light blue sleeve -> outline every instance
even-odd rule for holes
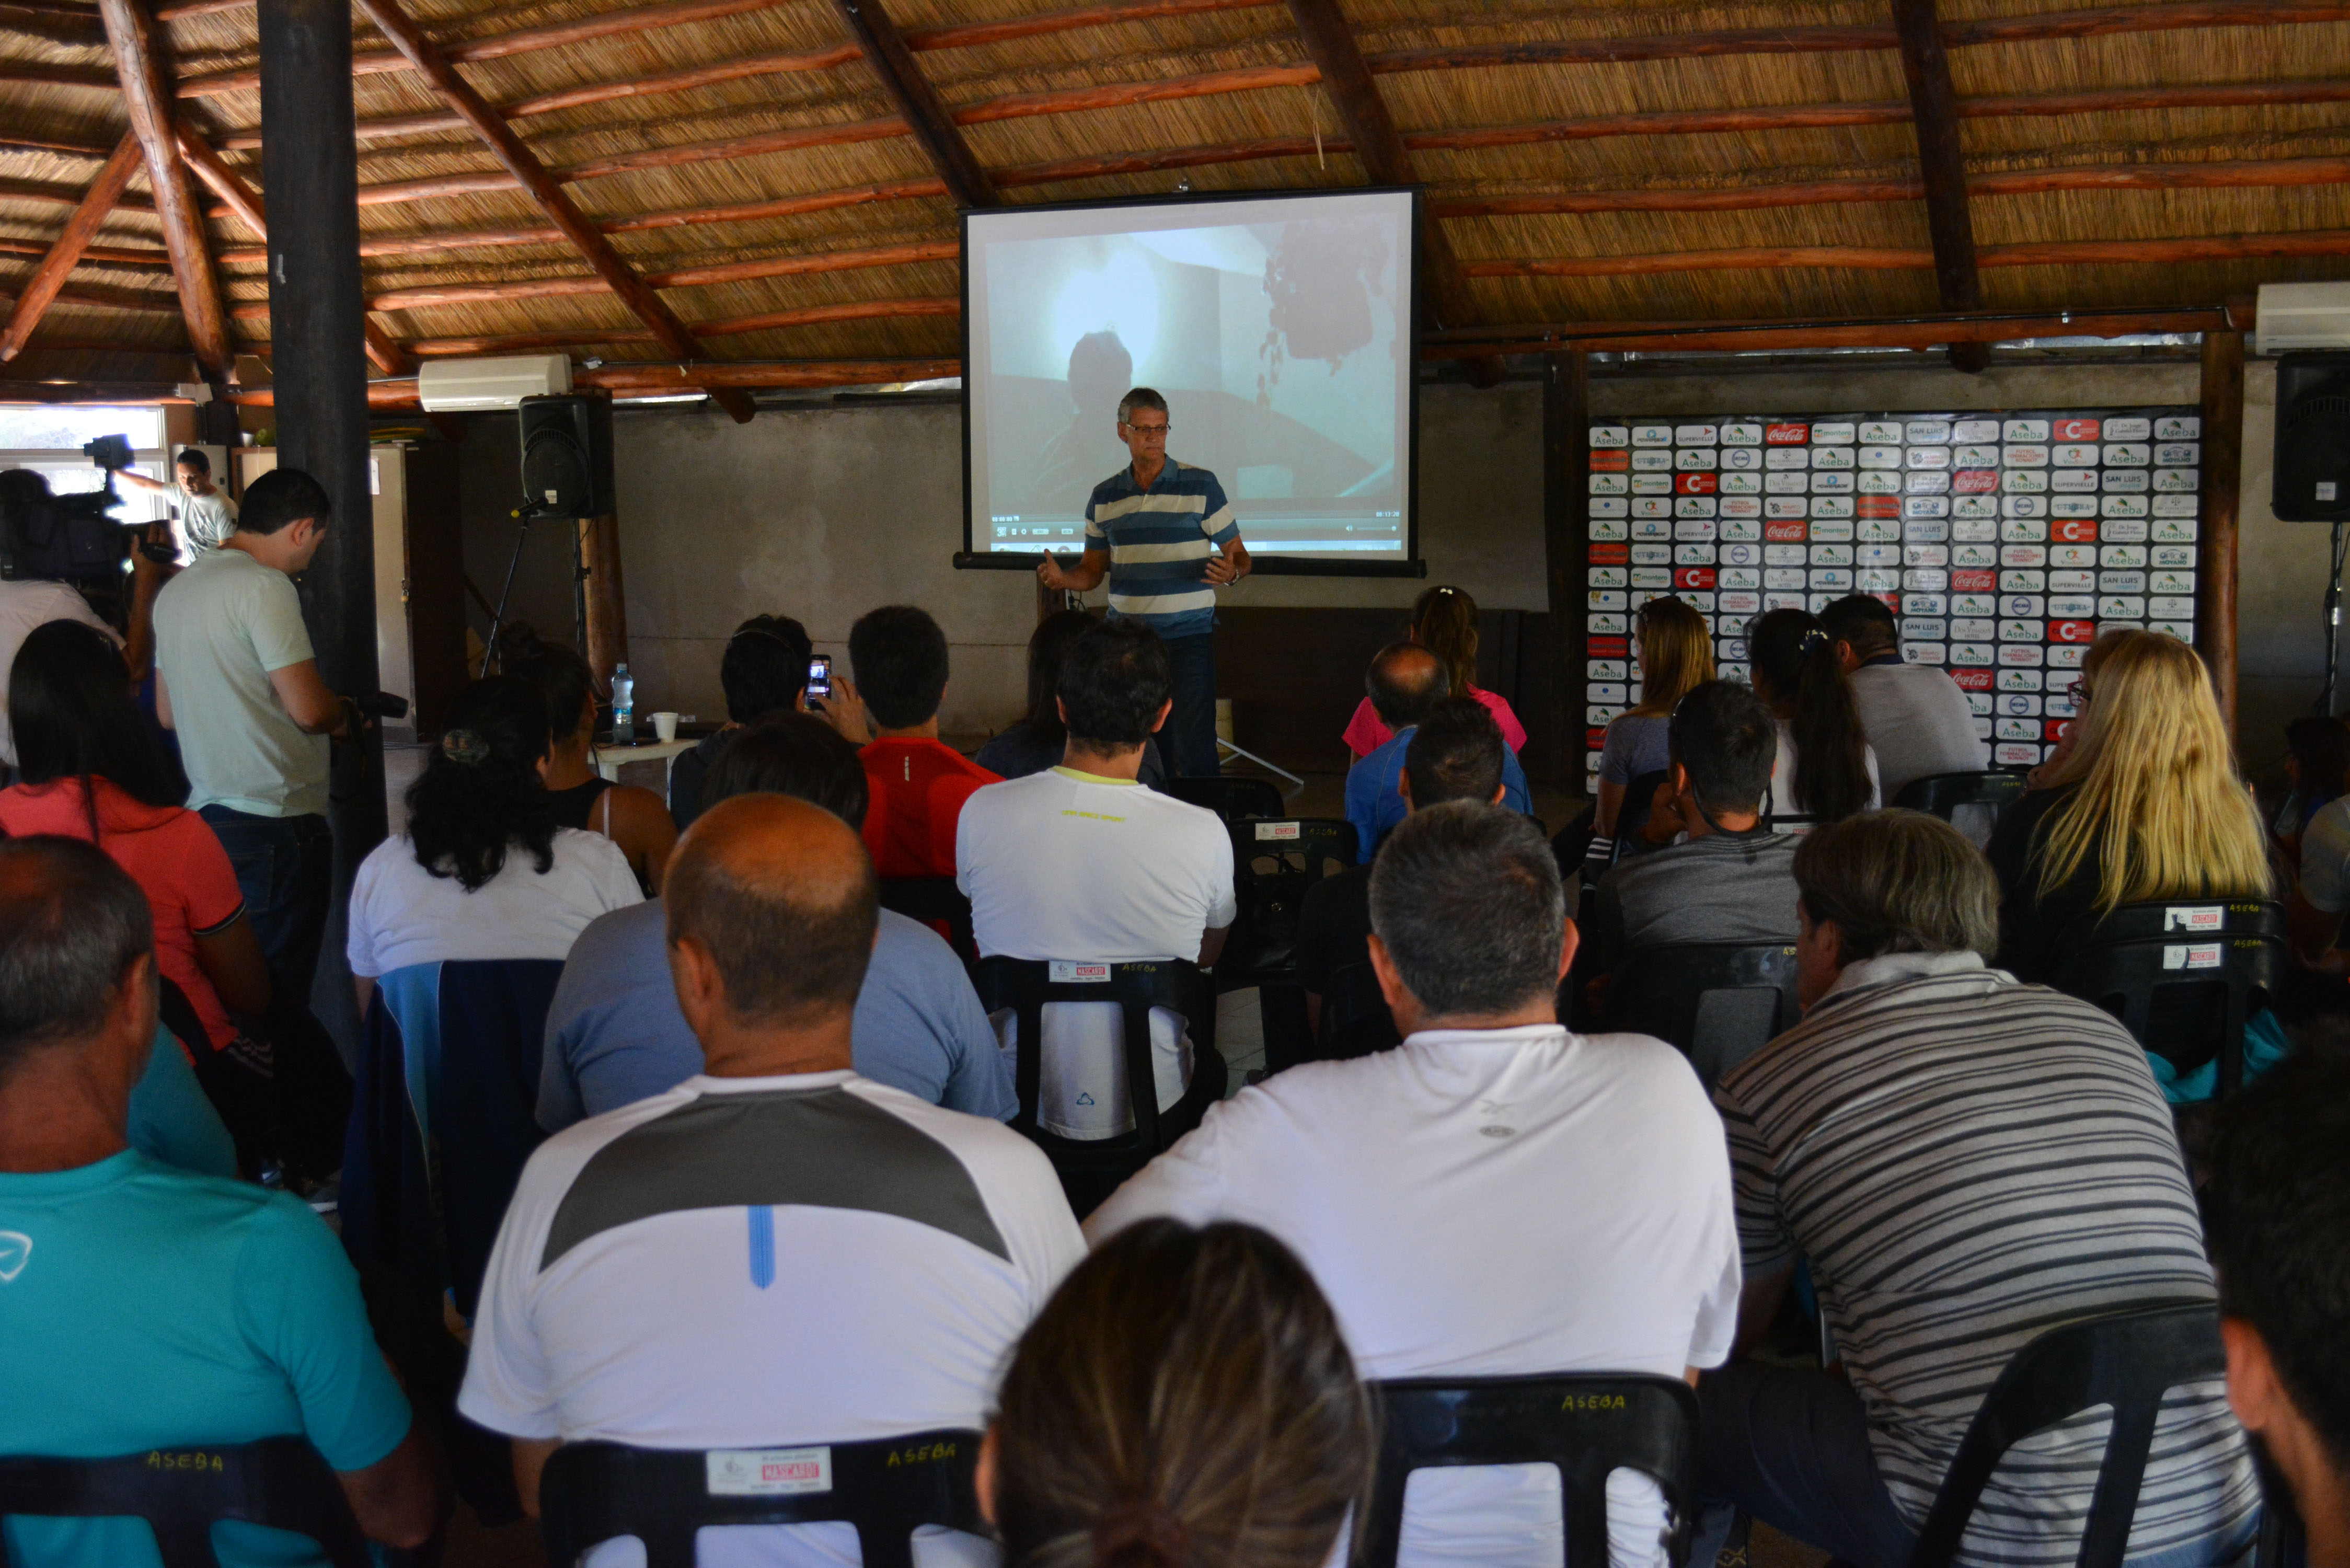
[[[574,982],[576,964],[567,961],[549,1006],[543,1042],[541,1075],[534,1117],[547,1133],[560,1132],[587,1116],[572,1060],[585,1023],[577,992],[581,987]]]
[[[949,1109],[1007,1121],[1017,1108],[1012,1070],[961,961],[934,930],[885,912],[871,967],[858,999],[853,1024],[854,1064],[859,1074]]]
[[[375,1341],[359,1293],[358,1278],[335,1235],[299,1199],[281,1192],[256,1214],[237,1270],[237,1313],[240,1327],[261,1355],[286,1373],[302,1411],[304,1431],[334,1469],[361,1470],[386,1459],[409,1433],[411,1411]]]
[[[1510,809],[1527,815],[1533,815],[1530,789],[1517,755],[1504,748],[1503,774],[1504,792],[1503,804]]]
[[[129,1136],[131,1145],[141,1153],[177,1168],[203,1175],[234,1178],[238,1173],[234,1144],[219,1116],[203,1093],[176,1038],[159,1025],[146,1072],[132,1091],[129,1109]]]

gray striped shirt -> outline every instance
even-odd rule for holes
[[[1802,1023],[1727,1075],[1715,1094],[1728,1127],[1745,1271],[1750,1281],[1806,1258],[1850,1380],[1866,1411],[1877,1469],[1902,1516],[1920,1527],[1978,1406],[2012,1355],[2043,1330],[2134,1304],[2214,1297],[2196,1207],[2166,1105],[2131,1035],[2093,1005],[1988,969],[1971,954],[1892,955],[1851,966]],[[2131,1557],[2246,1533],[2259,1499],[2247,1451],[2218,1380],[2171,1391],[2158,1424],[2131,1542]],[[1962,1563],[2058,1566],[2073,1563],[2104,1448],[2107,1416],[2095,1411],[2020,1443],[2002,1464],[1972,1518]]]

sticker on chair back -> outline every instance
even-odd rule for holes
[[[1111,980],[1111,966],[1104,962],[1087,962],[1056,960],[1049,961],[1048,979],[1051,983],[1108,983]]]
[[[775,1449],[710,1450],[706,1455],[706,1490],[710,1496],[779,1496],[831,1491],[833,1484],[829,1446]]]
[[[1301,836],[1301,823],[1295,821],[1273,822],[1261,822],[1254,824],[1254,836],[1257,841],[1274,840],[1297,840]]]
[[[2165,970],[2217,968],[2222,964],[2221,947],[2217,943],[2205,944],[2167,944],[2163,950],[2163,966]]]
[[[2225,929],[2225,909],[2220,906],[2202,907],[2166,907],[2163,931],[2215,932]]]

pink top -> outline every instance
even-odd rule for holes
[[[1357,708],[1342,737],[1345,742],[1357,757],[1367,756],[1393,738],[1393,732],[1379,718],[1367,696]],[[1506,744],[1513,753],[1523,748],[1528,736],[1505,699],[1492,691],[1473,688],[1467,693],[1490,711],[1501,730]]]

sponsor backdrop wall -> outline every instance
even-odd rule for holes
[[[1601,418],[1591,423],[1586,773],[1596,772],[1605,724],[1640,699],[1633,621],[1643,603],[1669,594],[1709,616],[1723,676],[1748,679],[1744,630],[1753,616],[1781,607],[1817,610],[1847,593],[1870,593],[1896,610],[1905,659],[1946,668],[1966,693],[1999,766],[2036,764],[2074,711],[2070,698],[2083,653],[2102,629],[2146,627],[2194,641],[2200,421],[2192,407],[1780,416],[1743,413],[1666,421]]]

